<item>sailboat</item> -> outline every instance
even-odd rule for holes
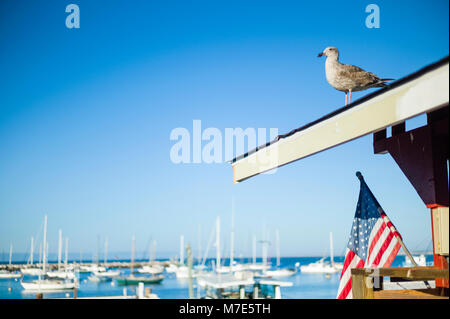
[[[237,263],[234,259],[234,202],[233,200],[232,205],[231,224],[230,245],[230,257],[229,266],[224,266],[216,267],[216,272],[221,274],[228,273],[233,273],[236,275],[240,276],[242,272],[248,270],[246,266],[247,265]],[[220,235],[219,229],[217,231]],[[220,239],[216,239],[216,241],[218,240]]]
[[[417,265],[421,267],[426,267],[427,265],[426,256],[423,254],[422,254],[418,256],[413,256],[413,258]],[[412,262],[407,255],[406,257],[405,255],[405,260],[403,263],[403,267],[412,267],[414,266]]]
[[[215,268],[215,272],[199,274],[197,278],[198,295],[200,296],[200,288],[205,290],[205,295],[201,298],[210,299],[243,299],[252,298],[257,299],[274,298],[281,299],[281,286],[293,286],[291,282],[274,281],[265,279],[256,279],[252,271],[236,271],[238,266],[234,266],[233,260],[233,251],[230,257],[230,263],[233,271],[224,272],[224,268],[219,266]],[[216,265],[221,265],[220,242],[220,217],[217,217],[216,226]],[[252,287],[252,291],[248,292],[245,287]],[[274,297],[269,292],[274,290]],[[233,245],[233,238],[231,244]]]
[[[65,253],[65,262],[64,271],[62,268],[61,256],[62,254],[62,232],[60,228],[59,233],[58,255],[58,270],[54,271],[51,271],[47,272],[47,276],[51,278],[69,279],[73,279],[76,277],[75,272],[68,269],[67,261],[68,255],[68,238],[66,238]]]
[[[98,268],[93,269],[91,276],[88,279],[91,281],[98,282],[103,281],[107,281],[120,275],[120,271],[118,270],[107,270],[106,267],[96,267]],[[107,237],[105,240],[105,248],[104,265],[106,266],[107,264],[108,239]]]
[[[276,269],[268,270],[264,273],[267,275],[271,277],[286,277],[294,275],[296,273],[296,269],[280,268],[280,250],[279,235],[279,231],[277,228],[276,233],[276,255],[277,260],[276,265]]]
[[[42,275],[43,273],[42,269],[34,266],[33,264],[34,248],[34,239],[35,238],[31,237],[31,246],[29,260],[27,261],[27,265],[26,267],[22,267],[20,270],[23,275],[28,275],[35,276]]]
[[[161,282],[164,278],[164,276],[160,275],[155,275],[147,277],[145,276],[135,276],[134,273],[134,264],[135,242],[135,238],[133,235],[132,240],[132,253],[131,260],[130,275],[128,276],[121,276],[116,278],[117,283],[120,285],[137,285],[141,282],[145,284],[145,283],[156,284]]]
[[[267,262],[258,263],[257,264],[256,259],[257,241],[256,236],[253,236],[252,242],[252,263],[246,264],[244,265],[245,269],[256,272],[256,271],[260,271],[263,272],[269,269],[270,267]],[[264,251],[266,250],[265,245],[269,242],[261,241],[259,242],[263,244],[263,257],[266,253]]]
[[[164,267],[158,264],[155,264],[153,260],[152,259],[153,254],[156,255],[156,242],[154,239],[150,245],[148,266],[147,264],[143,266],[137,270],[139,273],[146,273],[154,275],[160,274],[164,272]]]
[[[330,231],[330,255],[331,263],[328,263],[324,261],[326,257],[324,257],[317,261],[308,265],[302,266],[300,268],[301,272],[304,273],[323,273],[327,274],[336,273],[342,270],[341,265],[336,263],[334,263],[333,250],[332,234]]]
[[[78,287],[78,282],[76,278],[70,280],[66,279],[51,279],[45,275],[47,272],[47,255],[48,251],[46,239],[47,233],[47,215],[45,215],[44,222],[43,250],[43,271],[44,275],[39,275],[38,280],[26,281],[21,280],[21,284],[23,288],[27,291],[49,291],[66,290],[70,290]]]
[[[330,254],[331,264],[336,270],[336,272],[342,271],[344,264],[342,263],[334,262],[334,258],[333,241],[332,232],[330,232]]]
[[[22,274],[17,272],[13,272],[9,270],[0,270],[0,279],[19,278],[23,275]],[[11,267],[12,263],[12,251],[13,247],[11,243],[10,245],[9,263],[9,267]]]

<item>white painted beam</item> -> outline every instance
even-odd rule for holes
[[[233,182],[237,183],[259,174],[267,172],[284,165],[350,141],[368,134],[373,133],[411,118],[446,106],[449,102],[449,65],[448,58],[438,65],[399,80],[390,87],[379,94],[373,93],[368,96],[356,101],[345,110],[327,118],[317,123],[258,150],[232,160],[233,176]]]

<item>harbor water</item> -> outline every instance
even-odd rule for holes
[[[335,299],[339,283],[341,272],[328,275],[320,273],[315,274],[309,273],[302,273],[299,269],[295,275],[288,277],[279,278],[279,280],[292,282],[294,284],[289,287],[282,287],[282,299]],[[125,294],[129,296],[136,295],[137,286],[121,286],[114,280],[103,282],[93,282],[88,279],[90,273],[79,273],[79,287],[77,290],[77,297],[122,296]],[[159,284],[145,284],[145,288],[150,288],[152,293],[156,294],[161,299],[184,299],[188,298],[188,279],[177,279],[174,273],[168,273],[164,272],[164,280]],[[0,299],[32,299],[36,298],[36,292],[27,292],[21,287],[20,279],[0,279]],[[295,268],[296,263],[300,263],[300,265],[306,265],[319,260],[321,257],[286,257],[280,259],[281,268]],[[65,291],[44,293],[43,298],[73,298],[74,291]],[[391,266],[396,267],[401,266],[405,260],[405,256],[397,256]],[[431,263],[433,259],[433,255],[426,255],[427,263]],[[344,262],[344,256],[334,258],[335,262]],[[194,278],[194,296],[197,297],[196,281]],[[129,274],[129,269],[121,269],[122,274]],[[275,260],[272,260],[272,264],[275,264]],[[25,276],[24,280],[30,279]]]

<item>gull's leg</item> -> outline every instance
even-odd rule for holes
[[[345,107],[347,105],[348,97],[347,92],[345,92]]]
[[[349,91],[349,105],[351,102],[351,95],[352,91],[350,89]]]

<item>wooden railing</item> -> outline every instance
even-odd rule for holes
[[[449,279],[449,269],[440,269],[433,267],[393,267],[391,268],[356,268],[351,270],[352,278],[353,299],[434,299],[449,298],[447,290],[440,288],[420,289],[383,290],[383,277],[390,277],[391,279],[411,281],[422,281],[426,282],[440,278]]]

